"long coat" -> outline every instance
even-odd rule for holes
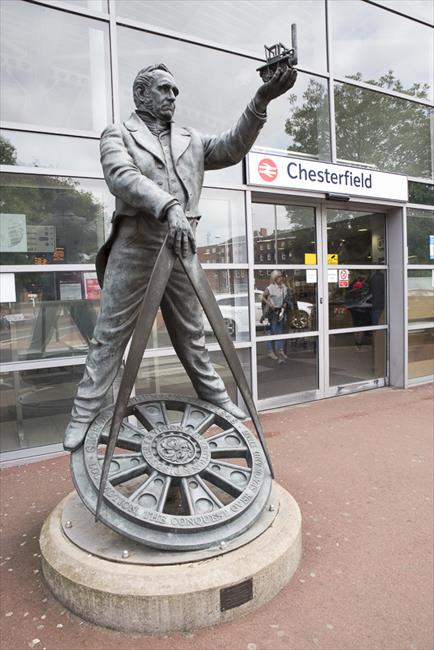
[[[141,219],[164,219],[166,207],[173,199],[169,192],[166,164],[158,140],[135,112],[121,125],[109,125],[102,133],[100,147],[102,165],[106,182],[111,192],[116,198],[116,207],[111,235],[98,253],[96,261],[98,279],[102,287],[106,263],[116,234],[119,217],[123,215],[136,216]],[[172,158],[176,171],[188,198],[185,208],[187,218],[200,218],[198,206],[203,182],[204,171],[223,168],[238,163],[249,151],[265,121],[265,116],[258,115],[251,101],[238,121],[231,129],[217,136],[204,135],[191,128],[179,128],[172,122],[170,139]]]

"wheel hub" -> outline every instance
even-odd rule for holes
[[[168,476],[181,477],[191,476],[200,472],[207,466],[211,458],[211,454],[209,446],[205,439],[180,427],[181,426],[171,426],[159,427],[146,433],[142,445],[142,452],[144,460],[154,469]]]

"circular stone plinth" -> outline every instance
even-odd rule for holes
[[[55,508],[44,523],[40,537],[43,574],[54,595],[69,609],[84,619],[95,624],[121,631],[151,634],[163,634],[178,631],[188,631],[225,622],[254,610],[274,597],[289,581],[296,569],[301,557],[301,515],[296,501],[281,487],[273,483],[273,492],[277,513],[271,525],[260,535],[243,546],[205,560],[189,551],[189,562],[179,564],[155,565],[111,561],[94,556],[73,544],[63,533],[61,523],[64,500]]]

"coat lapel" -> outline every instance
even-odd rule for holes
[[[132,136],[139,146],[147,150],[155,157],[163,163],[165,162],[163,154],[155,138],[146,125],[135,113],[132,113],[129,119],[124,122],[125,127],[130,131]]]
[[[182,128],[178,128],[172,123],[171,136],[171,144],[173,160],[175,165],[180,157],[181,157],[188,147],[190,143],[191,139],[191,135],[186,129]]]

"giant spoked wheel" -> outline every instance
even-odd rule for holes
[[[141,396],[130,400],[119,434],[101,509],[101,521],[119,533],[149,546],[171,550],[192,550],[215,546],[244,532],[256,521],[266,505],[271,489],[271,474],[260,443],[242,423],[223,410],[207,402],[175,395],[162,394]],[[109,407],[100,413],[89,429],[83,446],[71,454],[71,470],[76,489],[86,506],[95,514],[102,467],[114,407]]]

